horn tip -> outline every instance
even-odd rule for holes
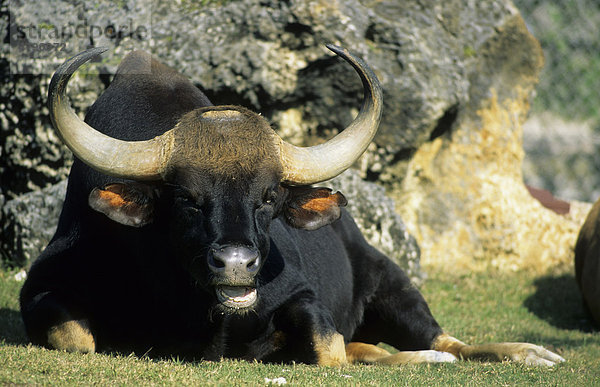
[[[339,55],[345,52],[346,51],[343,47],[329,43],[325,45],[327,46],[326,47],[333,52]]]
[[[87,51],[91,52],[97,55],[101,54],[105,52],[110,48],[106,46],[97,46],[99,47],[95,47],[91,48],[88,50]]]
[[[98,47],[93,47],[86,50],[78,54],[71,59],[80,58],[86,61],[107,51],[108,47],[104,46],[100,46]]]

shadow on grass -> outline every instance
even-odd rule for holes
[[[0,308],[0,341],[3,341],[8,344],[25,345],[29,342],[28,341],[21,318],[20,312],[16,310],[5,308]]]
[[[586,332],[591,332],[596,330],[590,317],[584,307],[582,299],[573,274],[565,274],[567,275],[542,277],[534,281],[534,285],[536,289],[535,293],[526,299],[524,303],[525,307],[539,318],[560,329],[575,330]]]

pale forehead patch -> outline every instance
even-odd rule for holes
[[[243,117],[242,113],[236,110],[212,110],[202,113],[201,117],[214,120],[231,119],[240,119]]]
[[[263,170],[279,174],[281,169],[281,162],[279,158],[279,151],[275,133],[266,120],[259,115],[239,107],[231,108],[220,108],[201,108],[185,114],[178,123],[175,147],[176,151],[172,152],[170,163],[173,168],[200,170],[223,176],[243,176],[260,174]]]

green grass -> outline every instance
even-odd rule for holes
[[[291,385],[543,385],[588,386],[600,385],[600,332],[594,331],[582,308],[572,274],[561,274],[535,278],[525,273],[510,275],[474,274],[463,276],[432,272],[422,288],[435,316],[448,332],[465,341],[472,342],[511,341],[527,341],[544,345],[565,357],[568,361],[553,368],[536,368],[507,363],[460,362],[453,364],[388,367],[363,365],[331,368],[295,364],[273,365],[239,361],[231,361],[190,363],[174,359],[158,360],[111,354],[80,355],[42,349],[28,344],[21,324],[17,300],[20,283],[14,280],[14,272],[0,271],[0,384],[122,384],[265,385],[265,378],[272,379],[282,377]]]

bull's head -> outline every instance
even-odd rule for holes
[[[343,172],[363,153],[376,133],[382,112],[382,92],[376,76],[360,59],[335,46],[327,46],[352,65],[361,77],[365,93],[361,110],[350,126],[325,144],[309,147],[297,147],[282,140],[263,117],[244,108],[236,106],[203,107],[193,110],[182,116],[174,127],[161,135],[146,141],[125,141],[106,136],[79,119],[68,103],[66,88],[71,75],[85,62],[105,50],[98,48],[88,50],[66,61],[55,73],[49,88],[49,104],[52,121],[64,141],[77,157],[91,167],[107,175],[134,180],[130,183],[117,183],[94,189],[89,195],[89,203],[92,208],[125,225],[141,227],[153,222],[168,223],[173,253],[196,280],[212,293],[221,305],[237,310],[244,310],[253,306],[257,301],[256,278],[269,252],[269,226],[274,218],[280,215],[293,227],[313,230],[330,223],[340,217],[340,207],[346,204],[343,195],[323,188],[309,188],[311,184],[325,181]]]

